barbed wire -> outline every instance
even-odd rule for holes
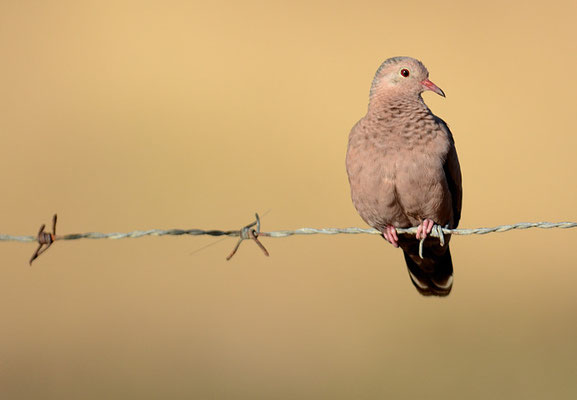
[[[37,236],[20,236],[4,234],[0,234],[0,241],[29,242],[37,242],[39,246],[30,260],[30,264],[56,241],[61,240],[100,239],[115,239],[138,238],[148,236],[180,236],[184,235],[197,236],[221,236],[238,237],[239,239],[233,250],[227,258],[228,261],[236,252],[243,241],[249,239],[256,243],[266,256],[270,255],[258,238],[263,237],[279,238],[297,235],[326,235],[349,234],[359,234],[382,235],[377,229],[351,227],[345,228],[301,228],[293,230],[261,231],[260,219],[259,215],[255,213],[255,221],[237,230],[174,229],[160,229],[138,230],[122,233],[117,232],[109,233],[90,232],[61,235],[56,234],[57,214],[53,218],[52,233],[44,232],[45,225],[41,226]],[[521,230],[533,228],[548,229],[558,228],[565,229],[577,227],[577,222],[523,222],[515,224],[467,229],[454,229],[442,228],[436,225],[429,236],[439,238],[444,245],[444,235],[478,235],[515,230]],[[416,234],[417,227],[409,228],[396,228],[398,234]],[[421,252],[423,242],[421,241]]]

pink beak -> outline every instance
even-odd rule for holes
[[[445,97],[445,95],[443,91],[441,89],[428,79],[426,79],[421,82],[422,84],[425,88],[425,90],[430,90],[434,92],[443,97]]]

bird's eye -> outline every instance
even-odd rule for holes
[[[411,74],[410,73],[408,69],[402,69],[400,72],[400,73],[403,77],[407,77]]]

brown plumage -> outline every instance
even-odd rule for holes
[[[353,203],[362,218],[366,223],[382,232],[384,238],[396,247],[400,246],[403,250],[411,279],[419,292],[425,295],[447,295],[451,291],[453,279],[453,267],[448,244],[450,237],[446,237],[445,245],[441,246],[438,239],[428,238],[424,243],[423,260],[418,255],[419,240],[431,232],[434,223],[456,229],[460,218],[462,193],[460,167],[452,135],[444,121],[434,115],[425,104],[421,97],[422,91],[431,90],[443,96],[442,90],[428,80],[428,71],[420,61],[407,57],[395,57],[385,61],[378,69],[371,87],[368,112],[350,131],[346,163]],[[419,225],[417,237],[409,235],[397,235],[395,228],[405,228]]]

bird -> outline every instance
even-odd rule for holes
[[[350,130],[346,159],[346,166],[353,204],[360,216],[367,224],[381,232],[382,237],[394,246],[402,249],[410,278],[419,293],[426,296],[447,296],[451,291],[453,284],[453,266],[449,245],[450,235],[446,235],[443,244],[439,239],[431,237],[423,243],[422,258],[419,254],[419,243],[429,235],[435,225],[453,229],[457,227],[461,216],[462,198],[462,179],[459,161],[452,133],[444,121],[432,113],[422,98],[423,91],[431,91],[445,98],[445,93],[429,79],[429,72],[422,62],[412,57],[393,57],[384,61],[377,70],[371,85],[367,113]],[[417,226],[417,236],[397,233],[397,228],[407,228]]]

